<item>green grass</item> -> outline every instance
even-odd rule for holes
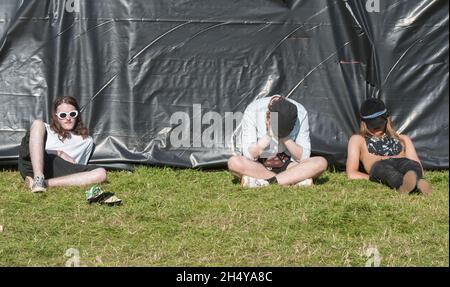
[[[24,188],[18,172],[5,171],[0,173],[0,223],[3,227],[0,237],[0,266],[64,266],[69,257],[64,256],[67,249],[75,248],[80,251],[81,265],[90,266],[364,266],[369,258],[364,254],[369,247],[376,247],[381,255],[381,266],[449,266],[449,172],[426,172],[426,179],[433,184],[434,194],[429,197],[417,195],[400,195],[381,185],[366,181],[348,181],[343,173],[328,172],[321,176],[319,184],[310,188],[284,188],[276,186],[255,190],[242,188],[232,182],[232,176],[225,171],[209,171],[183,170],[140,167],[134,173],[122,172],[109,172],[109,182],[101,186],[103,190],[113,192],[124,201],[122,206],[87,205],[84,196],[85,188],[68,188],[52,189],[44,194],[32,194]]]

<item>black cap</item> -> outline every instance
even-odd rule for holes
[[[273,103],[271,108],[271,112],[278,112],[278,128],[277,135],[280,139],[288,136],[294,128],[296,121],[297,121],[298,113],[296,105],[286,99],[282,97]],[[272,126],[272,121],[271,124]]]
[[[386,124],[388,116],[388,112],[384,102],[378,99],[374,98],[370,98],[363,102],[360,109],[360,116],[362,121],[364,121],[369,129],[379,128],[384,126]]]

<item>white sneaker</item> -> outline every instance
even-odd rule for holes
[[[313,186],[314,184],[312,178],[310,178],[305,180],[304,180],[296,184],[295,185],[295,186],[300,187],[304,187],[304,186],[308,187],[309,186]]]
[[[247,176],[242,176],[241,181],[241,185],[242,187],[257,188],[267,186],[269,185],[269,182],[267,180],[261,179],[257,179]]]
[[[47,184],[44,177],[42,176],[36,176],[34,179],[29,176],[26,176],[25,181],[25,186],[30,189],[32,193],[36,193],[45,192],[47,187]]]

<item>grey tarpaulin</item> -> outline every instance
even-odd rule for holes
[[[0,165],[14,164],[17,160],[19,143],[33,119],[48,120],[52,100],[59,95],[72,95],[83,105],[83,116],[97,145],[91,162],[103,164],[143,164],[188,167],[222,167],[234,150],[227,145],[231,135],[224,132],[214,146],[198,145],[194,134],[225,124],[218,115],[225,119],[226,113],[242,112],[253,99],[278,93],[299,101],[308,109],[313,154],[325,155],[330,162],[342,167],[345,162],[347,139],[358,130],[357,110],[361,102],[368,97],[374,96],[386,100],[398,130],[411,136],[426,168],[448,168],[449,133],[448,0],[329,0],[151,0],[0,0]],[[173,146],[169,136],[178,126],[169,119],[178,112],[189,115],[190,123],[187,127],[190,144],[186,146]],[[239,124],[231,122],[235,131]]]

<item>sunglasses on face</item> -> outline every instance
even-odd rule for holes
[[[73,119],[77,117],[78,115],[78,111],[76,110],[68,112],[62,112],[56,113],[57,117],[62,120],[67,118],[68,117],[72,118]]]

